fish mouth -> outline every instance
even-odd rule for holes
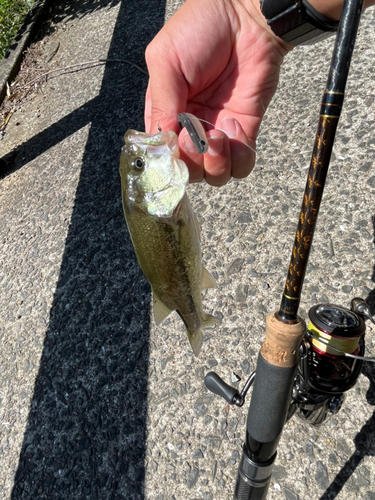
[[[160,157],[168,150],[174,155],[178,154],[178,137],[173,131],[163,132],[159,132],[156,134],[151,134],[130,129],[125,135],[125,147],[124,149],[128,156],[131,155],[146,155],[156,157]]]
[[[129,169],[126,175],[128,184],[132,184],[132,191],[138,193],[138,197],[142,202],[143,208],[147,210],[148,214],[154,216],[168,218],[172,216],[184,196],[189,179],[189,172],[184,162],[179,159],[178,136],[174,131],[161,132],[154,134],[129,130],[125,135],[125,144],[123,152],[128,161]],[[138,159],[144,160],[144,167],[137,172],[134,166]]]

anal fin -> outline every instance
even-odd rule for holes
[[[188,330],[188,338],[192,349],[195,356],[198,357],[203,343],[203,337],[202,332],[201,330],[193,331]]]
[[[154,318],[157,326],[165,319],[167,318],[167,317],[172,311],[162,302],[154,291],[152,291],[153,299]]]
[[[204,319],[200,329],[196,331],[188,330],[188,338],[195,356],[198,357],[203,343],[203,339],[202,330],[208,327],[212,327],[221,321],[214,316],[209,314],[204,314]]]
[[[203,329],[209,327],[211,327],[219,323],[221,323],[220,322],[219,318],[216,317],[207,313],[206,315],[205,313],[205,318],[203,322],[202,327]]]
[[[215,280],[209,272],[202,265],[202,270],[201,287],[202,291],[204,289],[213,288],[217,288],[217,285]]]

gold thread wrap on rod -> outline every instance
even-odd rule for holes
[[[324,187],[329,165],[333,142],[337,126],[339,116],[335,117],[326,117],[321,115],[318,127],[317,134],[307,179],[298,225],[282,301],[279,314],[294,316],[298,310],[300,295],[310,251],[318,213],[323,193]],[[321,107],[326,107],[324,102]],[[342,100],[343,96],[337,96]]]
[[[322,197],[336,130],[344,99],[345,89],[364,0],[344,0],[340,21],[325,91],[323,96],[316,139],[313,152],[299,221],[285,288],[278,314],[281,321],[285,323],[296,321],[303,282],[308,260],[318,212]]]

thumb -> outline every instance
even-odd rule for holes
[[[159,126],[164,130],[173,130],[178,133],[179,132],[178,121],[178,113],[184,112],[186,108],[188,90],[186,81],[179,69],[179,64],[174,64],[170,61],[158,50],[148,48],[146,52],[146,60],[150,76],[145,101],[145,120],[146,132],[151,133],[157,133]]]

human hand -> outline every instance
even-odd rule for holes
[[[213,124],[215,128],[208,131],[209,151],[202,156],[197,153],[186,131],[180,134],[179,142],[181,154],[189,169],[191,182],[201,181],[204,177],[208,183],[217,186],[225,184],[231,177],[242,178],[250,174],[255,162],[255,142],[262,117],[277,87],[280,66],[285,54],[292,48],[272,33],[260,11],[259,0],[188,0],[184,4],[157,35],[147,48],[146,57],[150,78],[146,96],[145,117],[146,131],[156,133],[159,125],[163,130],[178,130],[177,113],[188,112]]]

